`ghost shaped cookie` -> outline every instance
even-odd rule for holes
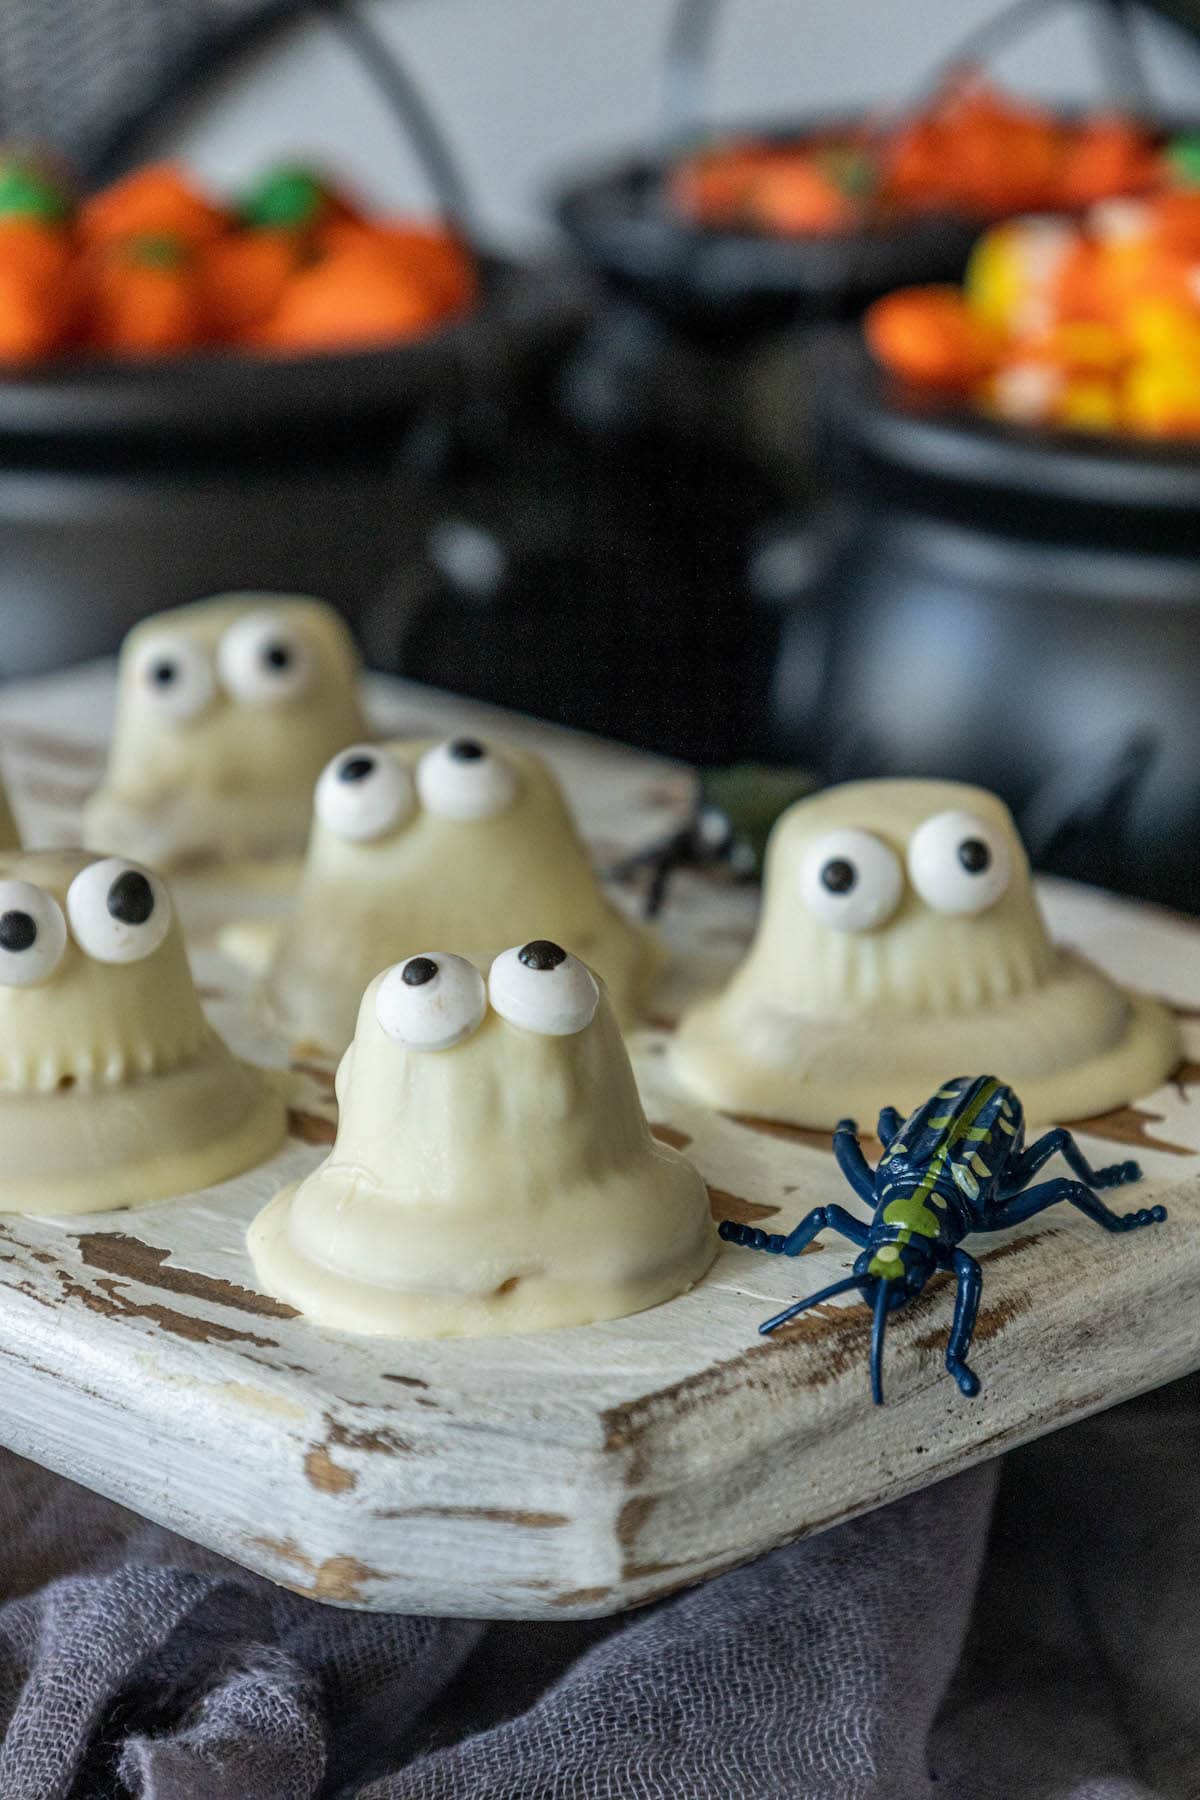
[[[203,1015],[166,885],[159,876],[122,858],[99,858],[85,852],[56,851],[0,855],[0,1211],[74,1214],[145,1203],[214,1185],[272,1155],[285,1134],[285,1107],[261,1073],[237,1061]]]
[[[814,1127],[831,1127],[845,1115],[872,1121],[884,1105],[910,1111],[952,1071],[986,1069],[1019,1090],[1030,1117],[1039,1121],[1079,1119],[1119,1106],[1159,1085],[1181,1055],[1177,1028],[1161,1004],[1123,989],[1077,954],[1051,943],[1033,891],[1027,859],[1008,811],[994,795],[969,786],[924,780],[878,780],[846,784],[803,799],[780,817],[769,843],[761,921],[751,951],[724,991],[685,1013],[671,1048],[672,1069],[691,1094],[716,1107]]]
[[[280,1193],[251,1225],[248,1243],[262,1286],[321,1325],[349,1331],[415,1337],[514,1333],[622,1316],[664,1301],[695,1284],[712,1262],[717,1244],[704,1183],[689,1162],[650,1136],[621,1034],[602,985],[585,965],[549,940],[535,940],[498,955],[486,976],[468,959],[440,951],[421,952],[375,976],[362,999],[355,1036],[338,1070],[339,1125],[334,1149],[312,1175]]]
[[[431,942],[450,941],[484,957],[528,934],[534,923],[596,969],[607,984],[622,1025],[632,1023],[660,965],[656,941],[617,911],[602,891],[561,793],[547,767],[533,753],[464,736],[439,743],[407,741],[350,747],[332,760],[316,787],[314,825],[294,911],[284,928],[261,991],[267,1012],[289,1035],[340,1051],[352,1037],[361,991],[380,969]]]
[[[129,634],[122,646],[114,738],[106,778],[85,809],[84,835],[89,846],[126,855],[166,870],[294,857],[302,854],[308,831],[313,783],[334,751],[366,733],[357,695],[358,661],[347,630],[333,609],[311,598],[259,594],[223,595],[146,619]]]

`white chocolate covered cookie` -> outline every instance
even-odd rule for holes
[[[538,757],[515,747],[460,738],[442,742],[403,741],[350,747],[332,760],[316,786],[314,826],[294,912],[286,925],[263,984],[262,996],[271,1020],[292,1036],[340,1051],[351,1039],[362,989],[380,969],[431,942],[452,942],[484,957],[526,936],[535,924],[597,970],[607,984],[622,1024],[632,1023],[659,966],[659,953],[653,937],[623,916],[604,895],[555,779]]]
[[[85,811],[85,842],[95,848],[127,855],[165,869],[299,856],[307,839],[313,783],[330,756],[344,744],[363,738],[366,729],[357,696],[358,659],[346,628],[331,607],[307,597],[240,594],[221,596],[146,619],[127,636],[121,652],[115,733],[106,777]]]
[[[166,885],[160,877],[121,858],[98,858],[86,852],[52,851],[0,855],[0,1211],[72,1214],[136,1205],[210,1186],[267,1158],[283,1141],[284,1104],[260,1072],[237,1061],[203,1016]]]
[[[847,1115],[869,1124],[885,1104],[909,1112],[952,1071],[988,1071],[1015,1087],[1036,1121],[1079,1119],[1122,1104],[1160,1084],[1180,1057],[1178,1031],[1165,1007],[1121,988],[1074,952],[1051,943],[1032,888],[1027,858],[1006,807],[991,793],[959,784],[920,779],[852,782],[801,800],[780,817],[769,844],[762,915],[754,945],[724,992],[686,1012],[672,1046],[672,1065],[687,1090],[710,1105],[813,1127],[830,1127]]]
[[[486,978],[471,960],[435,950],[416,955],[374,977],[361,1001],[355,1037],[338,1070],[339,1125],[334,1149],[312,1175],[280,1193],[252,1224],[247,1241],[263,1287],[324,1326],[356,1332],[412,1337],[514,1333],[622,1316],[664,1301],[693,1285],[711,1265],[717,1244],[704,1183],[686,1159],[650,1136],[628,1057],[604,989],[588,968],[550,941],[537,940],[499,955]]]

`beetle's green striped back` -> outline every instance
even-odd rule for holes
[[[919,1199],[929,1199],[949,1181],[967,1201],[974,1201],[1005,1159],[1022,1131],[1023,1119],[1021,1104],[1010,1088],[991,1076],[950,1079],[905,1121],[880,1167],[885,1184],[895,1178],[906,1190],[906,1211]]]

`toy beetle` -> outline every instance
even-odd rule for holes
[[[654,919],[662,912],[674,874],[683,869],[701,871],[724,868],[741,882],[760,876],[771,827],[787,807],[812,790],[813,780],[802,771],[771,768],[753,764],[739,764],[727,769],[707,771],[702,777],[699,796],[689,818],[679,829],[618,861],[606,871],[608,880],[627,881],[644,870],[650,873],[641,909],[645,918]]]
[[[821,1230],[835,1229],[862,1249],[850,1275],[795,1303],[758,1327],[765,1334],[834,1295],[856,1287],[872,1310],[871,1381],[874,1403],[882,1404],[882,1357],[887,1316],[920,1293],[935,1270],[951,1270],[957,1282],[955,1309],[944,1362],[964,1395],[975,1396],[981,1384],[967,1364],[982,1286],[981,1265],[959,1245],[968,1234],[1010,1228],[1061,1202],[1070,1203],[1108,1231],[1121,1232],[1164,1221],[1167,1209],[1160,1205],[1125,1214],[1110,1211],[1095,1192],[1141,1179],[1141,1169],[1133,1161],[1093,1170],[1068,1130],[1052,1129],[1025,1149],[1023,1108],[1014,1091],[993,1077],[953,1078],[903,1122],[894,1107],[881,1111],[876,1132],[885,1152],[873,1172],[866,1160],[852,1119],[838,1123],[832,1146],[842,1174],[874,1213],[869,1225],[836,1204],[814,1208],[787,1236],[724,1220],[718,1231],[726,1241],[775,1254],[798,1256]],[[1027,1186],[1034,1175],[1059,1151],[1074,1174]]]

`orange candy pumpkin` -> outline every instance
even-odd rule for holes
[[[967,389],[987,373],[993,362],[996,348],[994,336],[963,299],[958,289],[947,286],[928,286],[901,290],[879,299],[868,309],[864,323],[867,342],[875,357],[891,372],[907,382],[943,389]]]
[[[78,227],[81,237],[89,244],[107,244],[133,236],[170,236],[191,247],[212,241],[229,227],[228,214],[209,200],[183,170],[170,162],[146,165],[85,200],[78,212]]]
[[[184,352],[203,339],[205,332],[203,303],[192,254],[184,240],[164,234],[145,234],[98,246],[90,258],[87,288],[87,339],[91,347],[122,356],[157,356]]]

